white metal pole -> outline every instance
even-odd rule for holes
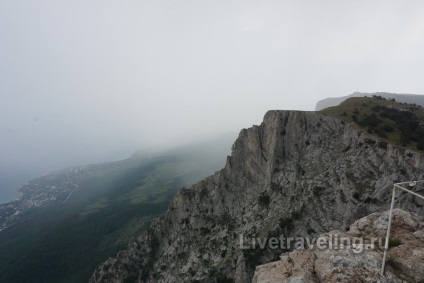
[[[389,241],[391,229],[392,215],[393,211],[396,188],[398,188],[401,190],[405,191],[423,199],[424,199],[424,196],[418,194],[399,185],[409,184],[408,183],[413,185],[410,186],[414,186],[418,183],[420,183],[424,182],[424,180],[419,180],[421,181],[407,182],[399,183],[395,183],[393,187],[392,197],[391,206],[389,214],[389,219],[386,237],[385,247],[384,252],[382,265],[381,272],[381,276],[384,276],[385,266],[388,248],[389,246]]]
[[[418,194],[412,191],[402,187],[395,184],[396,187],[407,192],[412,194],[420,198],[424,199],[424,196]]]
[[[391,206],[389,214],[389,219],[386,237],[385,246],[382,264],[381,272],[381,276],[384,276],[385,265],[387,254],[388,249],[389,245],[389,240],[391,229],[392,214],[394,205],[395,193],[396,188],[396,184],[394,184],[393,189],[392,195]]]

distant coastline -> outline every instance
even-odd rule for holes
[[[14,189],[2,188],[0,190],[0,204],[3,204],[14,200],[20,197],[17,191],[17,188]]]

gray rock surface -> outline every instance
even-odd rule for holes
[[[355,253],[355,246],[351,250],[347,246],[337,249],[320,249],[316,244],[312,249],[298,250],[282,255],[280,261],[257,266],[252,282],[256,283],[325,282],[424,282],[424,239],[416,236],[424,232],[424,219],[412,213],[397,209],[393,212],[392,239],[400,239],[401,243],[397,246],[389,249],[386,271],[384,276],[380,275],[383,255],[384,241],[371,247],[371,242],[367,243],[368,248],[359,253]],[[382,214],[375,213],[361,219],[350,226],[349,232],[335,231],[319,236],[325,238],[337,235],[341,238],[352,239],[371,239],[375,237],[384,237],[386,230],[381,228],[387,225],[388,211]]]
[[[344,231],[356,220],[371,213],[385,211],[389,206],[392,184],[396,182],[423,178],[424,155],[399,147],[379,142],[372,137],[339,120],[314,112],[286,111],[268,111],[261,125],[242,130],[223,169],[189,188],[182,188],[171,202],[165,216],[153,222],[148,232],[132,240],[126,249],[103,263],[93,274],[90,282],[174,282],[191,282],[197,280],[201,282],[230,279],[242,283],[252,281],[256,266],[278,259],[285,248],[269,249],[242,249],[246,245],[252,245],[252,240],[279,235],[304,237],[338,229]],[[412,196],[403,195],[398,198],[397,206],[423,215],[424,202]],[[359,224],[354,232],[361,233],[361,227],[368,227],[366,223]],[[308,279],[293,277],[291,282],[301,282]]]

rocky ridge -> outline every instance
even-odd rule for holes
[[[424,96],[416,94],[408,94],[388,93],[384,92],[368,93],[355,92],[349,95],[341,97],[333,97],[324,99],[317,102],[315,109],[317,112],[328,107],[336,106],[349,98],[354,97],[362,97],[366,96],[371,97],[374,95],[383,97],[387,99],[396,99],[396,101],[403,103],[408,103],[412,104],[414,103],[418,105],[424,106]]]
[[[286,111],[268,111],[262,124],[241,131],[224,168],[190,188],[182,188],[171,202],[165,216],[154,221],[148,232],[133,239],[125,250],[102,264],[93,274],[90,282],[197,282],[251,282],[256,266],[278,259],[284,249],[242,249],[240,241],[241,237],[247,244],[260,237],[265,238],[282,234],[293,237],[305,237],[335,230],[345,231],[355,220],[368,214],[386,210],[390,201],[390,191],[394,182],[423,178],[424,156],[412,151],[385,143],[381,143],[373,137],[336,118],[328,117],[316,112]],[[399,199],[398,207],[422,214],[424,202],[412,196],[402,195]]]

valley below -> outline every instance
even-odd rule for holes
[[[188,186],[211,174],[222,166],[229,151],[233,136],[227,135],[212,141],[194,144],[156,153],[150,153],[143,151],[134,153],[131,157],[120,161],[69,168],[48,173],[27,183],[19,189],[21,196],[18,200],[0,205],[0,282],[86,282],[97,265],[123,248],[131,238],[147,230],[152,219],[164,213],[171,199],[181,187]]]

